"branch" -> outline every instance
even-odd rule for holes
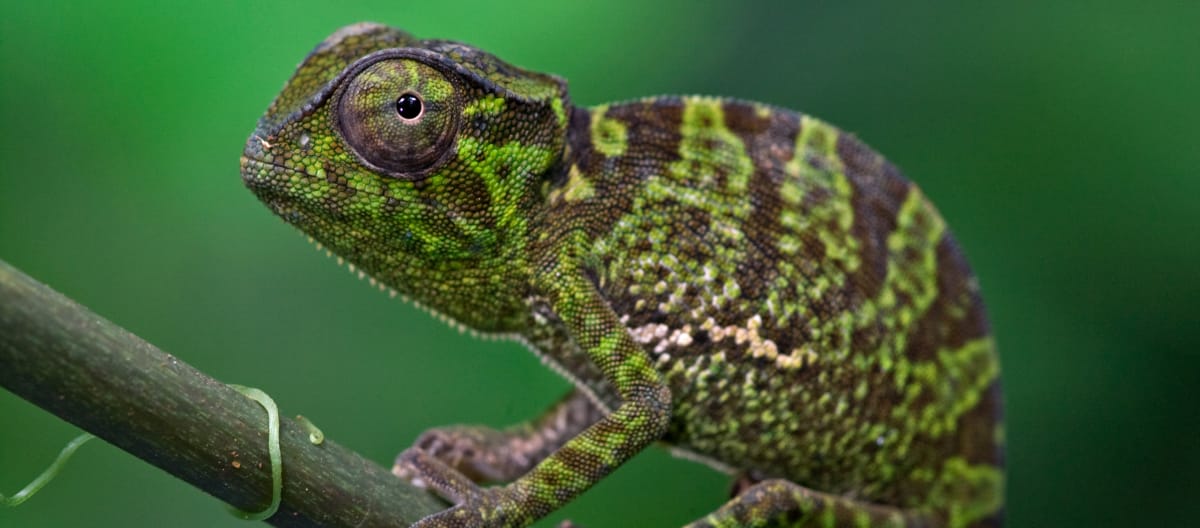
[[[73,302],[0,260],[0,386],[228,503],[243,510],[258,511],[269,506],[271,483],[266,412],[259,404]],[[424,516],[443,509],[444,505],[428,494],[392,476],[387,470],[332,442],[313,446],[304,427],[284,418],[280,432],[284,472],[282,502],[279,512],[266,521],[276,526],[352,526],[375,527],[405,526]]]

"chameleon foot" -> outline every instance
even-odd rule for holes
[[[433,457],[477,483],[502,483],[516,479],[531,467],[536,460],[531,460],[520,451],[511,447],[520,440],[501,431],[482,427],[458,426],[425,431],[412,446]]]
[[[414,447],[406,450],[399,456],[393,469],[394,474],[409,481],[415,485],[428,489],[443,499],[454,504],[451,508],[424,518],[414,524],[413,528],[445,528],[525,526],[533,520],[517,508],[518,501],[515,493],[508,487],[479,487],[467,477],[421,449]]]
[[[413,448],[423,451],[477,483],[506,483],[515,480],[528,472],[538,463],[603,415],[586,394],[574,390],[533,420],[503,429],[464,425],[443,427],[426,431],[413,443]]]
[[[744,489],[741,493],[711,514],[690,524],[685,528],[766,527],[805,527],[812,526],[841,527],[862,526],[900,528],[924,527],[930,525],[925,519],[915,518],[896,508],[867,503],[839,496],[813,491],[786,480],[774,479],[760,482]]]

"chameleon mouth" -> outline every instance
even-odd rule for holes
[[[299,174],[307,176],[314,176],[301,168],[290,167],[285,164],[275,161],[276,153],[272,150],[276,147],[263,135],[256,131],[247,140],[241,158],[242,177],[247,183],[255,179],[267,179],[279,171],[288,176]]]
[[[311,176],[305,171],[290,167],[270,160],[243,155],[240,159],[241,171],[243,179],[247,184],[257,181],[270,181],[272,176],[282,175],[289,176],[297,174]]]
[[[291,177],[298,175],[308,177],[314,176],[302,168],[291,167],[277,161],[270,142],[257,132],[247,139],[243,153],[240,159],[240,166],[243,183],[262,200],[273,205],[287,199],[286,188]]]
[[[302,210],[302,204],[298,203],[292,194],[288,192],[289,181],[294,175],[308,176],[305,171],[287,167],[281,164],[243,154],[240,159],[241,174],[243,183],[260,201],[266,205],[277,215],[294,224],[300,222],[305,214]]]
[[[276,187],[279,176],[289,176],[299,173],[297,170],[266,160],[243,155],[240,159],[240,169],[243,183],[253,191],[266,190]]]

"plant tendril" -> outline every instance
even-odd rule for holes
[[[30,483],[11,497],[0,494],[0,506],[7,507],[15,507],[26,501],[57,476],[58,473],[77,449],[96,436],[89,433],[83,433],[67,444],[60,452],[57,458],[37,477]]]
[[[261,389],[230,384],[230,387],[258,403],[268,412],[268,451],[271,464],[272,490],[272,499],[270,504],[265,510],[258,512],[249,512],[231,506],[230,510],[236,516],[244,520],[259,521],[269,518],[278,511],[282,498],[282,458],[280,444],[280,422],[277,404]],[[83,433],[72,440],[62,449],[56,459],[35,479],[11,497],[0,493],[0,507],[16,507],[30,498],[55,478],[75,452],[84,444],[96,437],[90,433]],[[297,420],[308,433],[310,442],[314,445],[321,445],[324,440],[324,433],[305,417],[297,415]]]
[[[309,433],[309,441],[314,445],[321,445],[324,440],[324,433],[309,420],[305,417],[301,415],[297,415],[296,418],[297,422]]]
[[[280,506],[282,497],[282,461],[280,445],[280,422],[278,408],[273,399],[260,389],[230,384],[231,388],[258,402],[268,412],[268,449],[271,465],[272,487],[272,498],[270,506],[259,512],[248,512],[231,506],[230,511],[236,516],[244,520],[259,521],[269,518],[277,512]]]

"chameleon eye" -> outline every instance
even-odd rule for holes
[[[450,151],[458,126],[458,88],[438,69],[418,61],[405,58],[381,60],[366,66],[349,79],[338,99],[335,112],[338,127],[343,137],[359,159],[372,167],[397,178],[414,179],[421,177]]]

